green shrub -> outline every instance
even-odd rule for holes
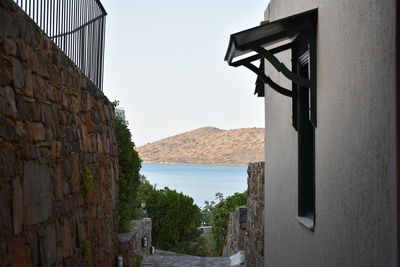
[[[155,246],[160,249],[174,251],[180,253],[190,254],[195,253],[201,233],[199,227],[201,224],[201,212],[199,207],[193,203],[192,198],[167,187],[160,190],[148,183],[143,176],[139,192],[139,197],[145,205],[145,211],[152,220],[152,241]]]
[[[84,240],[83,243],[83,252],[84,258],[87,262],[89,260],[91,248],[91,244],[90,240]]]
[[[215,244],[213,239],[212,237],[212,233],[210,232],[205,232],[204,234],[203,232],[199,239],[197,250],[194,254],[194,255],[206,257],[204,256],[213,257],[219,256],[216,252],[215,248]]]
[[[89,168],[85,166],[83,170],[82,177],[83,190],[83,194],[85,201],[88,199],[96,184],[97,186],[98,182],[99,181],[93,181],[92,179],[91,172]]]
[[[222,255],[223,246],[225,245],[227,237],[228,229],[229,213],[233,211],[238,207],[245,206],[247,203],[247,192],[242,193],[237,193],[224,199],[222,193],[217,193],[216,197],[220,200],[218,204],[211,208],[211,217],[212,235],[214,242],[215,246],[215,250],[218,255]]]
[[[129,232],[131,229],[131,221],[135,216],[134,212],[138,204],[137,197],[137,193],[140,182],[140,176],[139,172],[141,168],[141,161],[133,143],[131,139],[131,133],[127,126],[127,122],[118,116],[116,116],[115,121],[116,135],[118,146],[119,174],[119,187],[120,185],[119,198],[120,232]]]
[[[143,261],[143,256],[135,254],[134,256],[133,254],[134,263],[134,267],[141,267],[142,259]]]

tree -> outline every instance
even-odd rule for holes
[[[131,139],[131,133],[127,126],[127,122],[117,115],[115,119],[116,136],[118,147],[119,173],[119,187],[120,185],[119,198],[120,232],[129,232],[131,228],[131,221],[134,217],[134,212],[137,205],[137,194],[140,182],[140,176],[139,172],[141,168],[141,161],[133,143]]]
[[[201,224],[204,226],[210,226],[211,224],[212,215],[212,211],[215,205],[215,203],[214,201],[208,202],[210,201],[205,201],[205,206],[202,208],[201,213],[202,214],[201,219]]]
[[[193,203],[192,198],[167,187],[163,189],[159,190],[144,180],[141,185],[140,195],[145,206],[145,210],[147,214],[152,220],[152,240],[155,246],[161,249],[190,254],[196,251],[196,244],[201,234],[200,226],[201,222],[201,212],[199,207]]]
[[[223,247],[226,242],[228,231],[229,213],[233,212],[237,207],[245,206],[247,203],[247,191],[242,193],[237,193],[224,199],[221,193],[216,193],[216,199],[219,199],[219,203],[211,208],[211,215],[212,235],[214,242],[216,251],[218,255],[222,254]]]

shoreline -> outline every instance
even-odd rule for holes
[[[189,163],[171,162],[156,162],[146,161],[142,161],[142,163],[147,164],[158,164],[175,165],[203,165],[220,166],[247,166],[250,164],[234,164],[216,163]]]

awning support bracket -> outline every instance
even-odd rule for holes
[[[293,97],[293,95],[292,91],[282,87],[276,83],[269,77],[259,68],[256,67],[256,66],[249,62],[245,63],[243,63],[243,67],[244,66],[250,70],[257,74],[257,75],[263,82],[267,84],[273,89],[279,93],[289,97]]]
[[[264,48],[262,47],[256,47],[252,49],[256,52],[271,63],[275,68],[278,72],[280,72],[286,77],[293,82],[301,86],[303,86],[309,88],[311,87],[311,81],[292,72],[270,52]]]

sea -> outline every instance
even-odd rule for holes
[[[247,166],[219,165],[207,165],[185,164],[168,164],[142,163],[142,167],[141,172],[151,184],[156,185],[157,189],[162,189],[166,187],[170,188],[189,196],[193,198],[195,203],[200,207],[204,207],[206,201],[215,201],[215,193],[220,192],[225,197],[232,195],[236,192],[243,192],[247,190]]]

